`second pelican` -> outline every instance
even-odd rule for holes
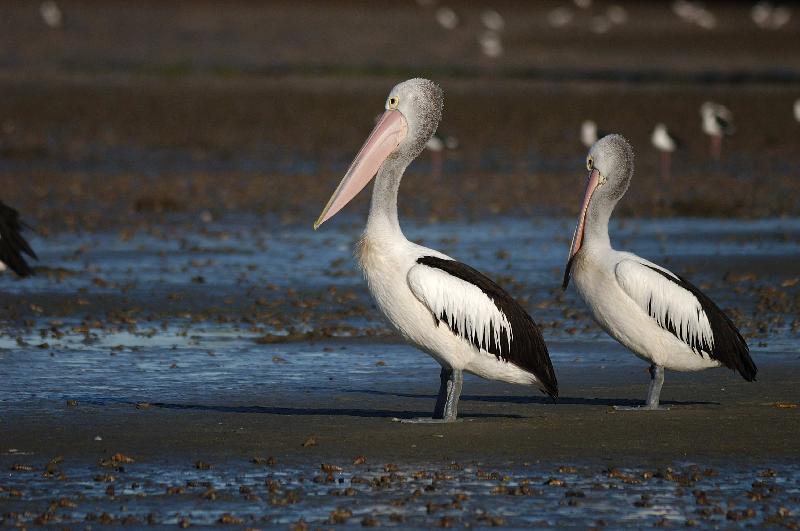
[[[611,247],[608,226],[612,212],[627,190],[634,172],[634,155],[632,147],[622,136],[612,134],[602,138],[590,149],[586,162],[588,176],[586,188],[570,250],[562,287],[566,290],[571,275],[575,278],[577,290],[590,309],[596,322],[610,335],[640,358],[649,362],[651,381],[645,406],[632,408],[620,407],[615,409],[641,409],[650,410],[669,409],[659,406],[660,394],[664,379],[664,370],[693,371],[722,366],[738,371],[745,380],[754,381],[757,370],[745,341],[729,317],[707,296],[687,280],[658,265],[629,252],[619,251]]]
[[[441,366],[441,384],[432,420],[446,422],[456,420],[463,370],[485,378],[520,384],[535,384],[553,398],[558,394],[556,377],[540,330],[521,305],[493,281],[478,271],[441,253],[410,242],[400,228],[397,212],[397,195],[402,176],[408,165],[420,154],[438,126],[443,106],[443,93],[437,85],[426,79],[412,79],[399,84],[392,89],[386,101],[385,111],[316,222],[315,228],[336,214],[376,176],[367,225],[355,252],[376,304],[406,341],[433,357]]]

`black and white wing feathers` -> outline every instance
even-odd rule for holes
[[[736,327],[728,317],[717,305],[695,286],[683,278],[654,264],[627,258],[616,265],[615,274],[622,289],[662,328],[670,332],[699,355],[705,355],[740,373],[746,381],[755,380],[757,369],[750,356],[748,346]]]
[[[432,256],[422,256],[409,271],[407,278],[411,291],[431,312],[438,325],[444,323],[455,334],[473,344],[476,348],[486,351],[535,375],[548,394],[557,398],[558,388],[555,373],[539,327],[522,307],[496,283],[478,271],[462,263],[453,260]]]
[[[33,271],[26,261],[23,255],[26,254],[32,258],[37,259],[36,255],[27,242],[21,234],[24,225],[19,219],[19,213],[14,209],[1,202],[0,203],[0,260],[9,268],[22,278],[31,275]]]

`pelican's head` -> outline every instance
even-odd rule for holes
[[[427,79],[416,78],[401,83],[392,88],[386,99],[383,113],[337,188],[331,197],[314,225],[315,229],[332,217],[360,192],[376,174],[383,163],[389,159],[395,159],[403,163],[408,164],[421,153],[438,126],[441,117],[443,105],[443,93],[440,87]]]
[[[583,244],[585,230],[588,218],[590,222],[602,215],[607,219],[614,207],[626,192],[634,171],[634,152],[628,141],[620,135],[612,134],[599,139],[590,149],[585,162],[588,171],[587,184],[577,224],[572,241],[562,287],[566,290],[573,260]]]

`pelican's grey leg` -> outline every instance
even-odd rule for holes
[[[667,407],[661,407],[659,404],[660,393],[664,382],[664,368],[654,364],[649,367],[650,379],[650,383],[646,403],[644,406],[614,406],[614,409],[623,411],[630,410],[656,410],[663,411],[670,409]]]
[[[663,409],[659,407],[659,400],[660,394],[664,381],[664,368],[661,366],[651,365],[649,370],[651,379],[648,391],[647,402],[646,407],[649,409]]]
[[[433,416],[434,419],[443,419],[445,414],[445,410],[448,399],[449,386],[448,385],[452,376],[454,371],[450,368],[442,367],[440,374],[440,386],[434,411]]]
[[[442,397],[442,390],[444,387],[446,396],[444,402],[442,411],[438,411],[439,402],[437,399],[437,408],[434,413],[434,418],[440,418],[446,422],[451,422],[456,420],[458,403],[462,389],[463,381],[463,374],[461,370],[451,369],[450,370],[446,381],[444,377],[444,369],[442,372],[442,385],[439,396]]]
[[[420,418],[405,420],[401,422],[412,423],[440,423],[453,422],[457,420],[457,409],[463,383],[463,371],[447,367],[443,367],[440,373],[440,387],[432,418]]]

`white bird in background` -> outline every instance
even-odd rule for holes
[[[571,10],[565,7],[559,7],[550,11],[547,16],[548,24],[552,27],[557,28],[561,28],[569,24],[573,20],[574,14]]]
[[[672,3],[672,9],[675,14],[685,21],[689,23],[695,24],[705,29],[714,29],[717,23],[716,18],[712,12],[705,8],[703,4],[684,0],[677,0]]]
[[[32,275],[33,271],[23,256],[27,255],[34,259],[38,259],[26,240],[22,237],[21,232],[26,225],[20,221],[18,211],[0,201],[0,271],[10,269],[22,278]]]
[[[63,17],[62,12],[58,4],[53,0],[46,0],[40,4],[39,10],[43,21],[49,28],[56,29],[63,27]]]
[[[715,15],[711,12],[706,9],[702,9],[699,13],[696,19],[695,18],[695,23],[702,28],[708,30],[712,30],[716,28],[717,24],[717,20]]]
[[[482,53],[486,56],[493,59],[499,57],[503,54],[503,45],[499,34],[493,31],[485,31],[480,34],[478,38]]]
[[[664,179],[669,179],[671,175],[671,157],[673,152],[677,149],[678,143],[677,139],[670,134],[665,124],[657,123],[651,135],[651,141],[653,145],[660,153],[660,165],[661,177]]]
[[[738,371],[745,380],[754,381],[757,369],[750,356],[747,344],[728,316],[710,299],[690,282],[662,267],[628,252],[617,251],[611,247],[608,226],[613,209],[626,192],[634,172],[634,153],[629,143],[620,135],[609,135],[598,141],[590,150],[587,158],[588,180],[565,271],[562,287],[566,289],[572,275],[579,294],[602,329],[640,358],[650,363],[651,380],[645,407],[616,409],[659,409],[660,392],[664,379],[664,370],[693,371],[722,366]]]
[[[487,9],[481,12],[481,20],[484,26],[489,30],[495,32],[503,31],[505,27],[505,21],[500,13],[493,9]]]
[[[591,7],[593,2],[593,0],[573,0],[574,4],[578,7],[582,9],[587,9]]]
[[[437,85],[426,79],[414,79],[395,85],[385,103],[385,111],[315,223],[315,228],[336,214],[375,177],[368,221],[356,252],[370,291],[378,307],[406,341],[432,356],[441,366],[441,383],[433,417],[439,421],[455,421],[464,371],[486,378],[521,384],[536,385],[553,397],[557,396],[557,383],[548,352],[538,327],[522,307],[498,285],[480,272],[439,252],[408,241],[401,230],[397,214],[397,198],[400,182],[405,169],[422,151],[439,124],[443,105],[443,93]]]
[[[436,12],[435,17],[438,23],[444,28],[449,30],[453,30],[458,26],[459,22],[459,18],[455,11],[451,8],[446,6],[439,8]]]
[[[604,133],[600,130],[595,122],[591,120],[584,120],[581,125],[580,136],[581,143],[587,148],[592,146]]]
[[[794,116],[796,120],[796,121],[800,122],[800,99],[797,99],[794,104]]]
[[[617,25],[621,25],[626,23],[628,19],[628,14],[624,7],[617,5],[612,5],[607,8],[606,13],[606,17],[612,24]]]
[[[751,17],[755,24],[760,28],[774,30],[779,29],[787,24],[791,18],[791,10],[784,6],[775,6],[770,2],[766,1],[762,1],[755,4],[751,10]]]
[[[701,104],[700,113],[702,120],[702,129],[705,134],[709,135],[711,140],[710,149],[710,156],[718,161],[721,157],[722,143],[723,136],[730,136],[734,134],[736,129],[733,123],[733,115],[731,111],[723,105],[713,102],[708,101]]]
[[[440,136],[434,133],[424,146],[431,154],[431,164],[432,168],[431,175],[432,179],[439,179],[443,173],[443,168],[446,150],[456,150],[458,147],[458,141],[455,137],[449,136]]]

